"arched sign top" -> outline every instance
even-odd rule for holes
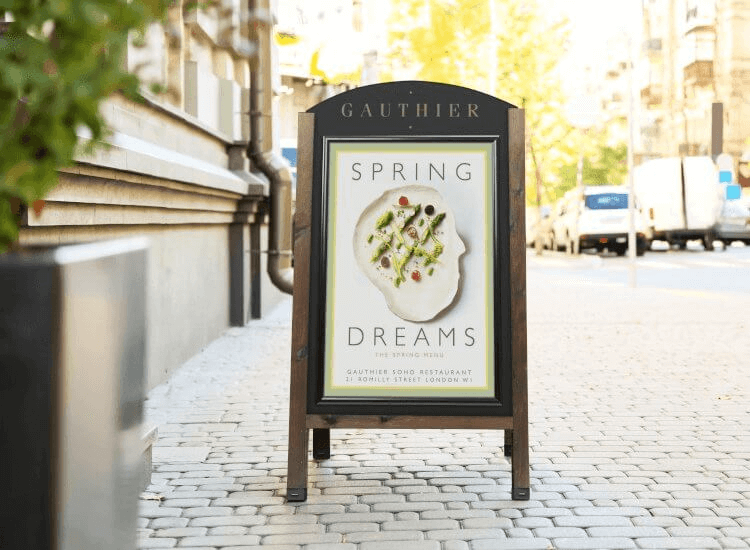
[[[413,81],[399,81],[359,87],[332,97],[313,107],[307,111],[315,114],[322,131],[326,135],[350,136],[403,135],[494,135],[497,131],[498,123],[507,119],[507,111],[516,107],[507,102],[481,92],[464,87],[433,82]]]

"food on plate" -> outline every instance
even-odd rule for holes
[[[456,231],[454,215],[439,192],[430,186],[410,185],[389,190],[374,201],[363,211],[355,227],[354,252],[359,267],[383,294],[391,311],[405,320],[425,321],[433,318],[452,303],[457,292],[460,279],[459,260],[466,247]]]

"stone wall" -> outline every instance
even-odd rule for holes
[[[149,389],[167,378],[171,370],[199,351],[231,325],[244,324],[259,305],[262,280],[260,254],[250,252],[265,249],[260,226],[264,223],[263,206],[267,192],[267,183],[247,170],[244,147],[204,128],[199,122],[153,105],[132,104],[121,98],[113,98],[104,108],[115,131],[109,139],[111,148],[81,158],[77,165],[60,173],[60,184],[49,194],[41,214],[27,213],[20,240],[23,245],[60,244],[145,235],[150,241],[148,282],[147,383]]]

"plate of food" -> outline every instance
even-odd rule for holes
[[[455,217],[449,206],[436,188],[419,185],[409,185],[388,190],[366,207],[361,214],[355,227],[353,240],[354,254],[358,266],[383,295],[389,309],[396,315],[405,320],[419,322],[429,321],[452,304],[459,288],[460,278],[459,260],[466,248],[456,229]]]

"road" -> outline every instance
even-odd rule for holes
[[[708,252],[699,247],[690,246],[687,250],[649,251],[642,257],[636,258],[636,286],[644,288],[656,288],[689,291],[750,294],[750,246],[731,246],[725,250]],[[553,281],[563,280],[580,284],[611,285],[629,285],[630,258],[606,254],[584,253],[578,256],[567,255],[563,252],[544,251],[541,257],[530,251],[528,255],[528,269],[546,280]]]

